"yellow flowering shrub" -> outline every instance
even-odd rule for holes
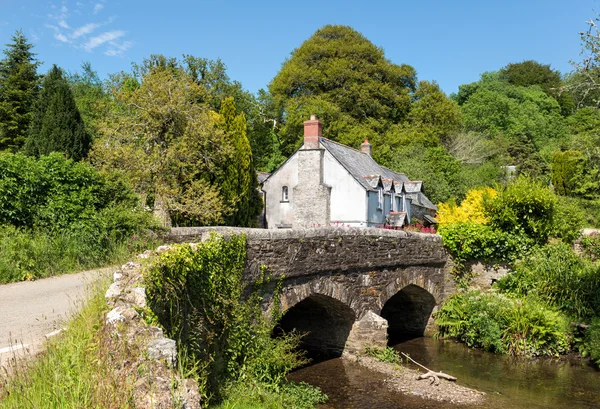
[[[453,199],[445,203],[439,203],[438,208],[437,219],[440,227],[452,224],[470,222],[480,224],[485,224],[489,221],[484,212],[484,198],[493,198],[497,196],[497,191],[489,187],[471,190],[467,194],[465,199],[458,206]]]

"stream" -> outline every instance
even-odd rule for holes
[[[462,344],[451,341],[435,340],[431,338],[416,338],[395,345],[394,349],[406,353],[420,363],[436,371],[442,371],[457,377],[459,384],[487,393],[485,403],[477,408],[502,409],[559,409],[600,408],[600,372],[583,360],[568,357],[560,359],[523,359],[497,355],[466,347]],[[301,381],[320,387],[329,397],[329,401],[318,408],[325,409],[362,409],[383,408],[387,409],[408,408],[450,408],[467,407],[432,401],[388,390],[384,382],[385,377],[347,360],[335,358],[300,369],[290,374],[289,379],[297,382]]]

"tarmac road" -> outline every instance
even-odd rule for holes
[[[64,326],[71,314],[77,310],[85,299],[87,286],[102,275],[108,275],[114,270],[114,266],[106,268],[48,278],[35,281],[0,285],[0,367],[8,358],[38,351],[46,338],[57,334]]]

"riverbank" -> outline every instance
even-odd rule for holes
[[[350,360],[372,371],[377,372],[386,376],[384,383],[390,390],[427,399],[459,405],[472,405],[481,404],[485,399],[485,393],[459,385],[455,382],[449,381],[441,378],[438,385],[433,384],[428,380],[420,380],[416,378],[423,373],[404,366],[381,362],[372,357],[363,355],[349,355],[344,358]]]

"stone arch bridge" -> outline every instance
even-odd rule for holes
[[[305,349],[334,356],[363,349],[365,344],[384,346],[395,338],[428,335],[434,331],[432,315],[443,301],[457,289],[449,273],[447,254],[438,235],[369,228],[326,228],[278,230],[204,227],[206,228],[173,228],[167,236],[168,241],[177,243],[200,241],[213,231],[225,235],[243,232],[247,237],[247,257],[244,279],[250,283],[260,277],[261,266],[266,266],[274,277],[284,276],[280,303],[285,313],[276,330],[287,331],[294,329],[308,334],[303,338]]]

